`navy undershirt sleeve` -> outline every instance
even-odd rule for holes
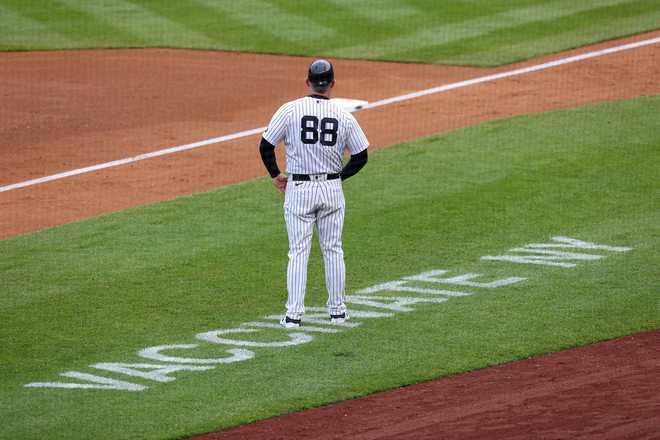
[[[362,169],[366,164],[368,160],[368,156],[367,149],[365,149],[355,155],[351,155],[349,162],[345,165],[340,174],[341,179],[345,180],[354,175]]]
[[[260,144],[260,152],[261,158],[263,162],[271,177],[273,178],[277,177],[281,173],[278,167],[274,150],[275,150],[275,146],[271,144],[262,137]]]

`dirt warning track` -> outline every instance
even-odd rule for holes
[[[303,79],[308,58],[214,52],[153,49],[8,53],[0,55],[0,82],[3,99],[0,134],[0,186],[266,125],[272,112],[283,102],[306,93]],[[656,44],[562,66],[362,111],[356,114],[375,148],[492,119],[660,93],[660,44]],[[0,239],[131,207],[199,192],[265,175],[257,150],[259,134],[254,136],[6,192],[0,192]],[[440,85],[496,73],[613,46],[660,36],[659,31],[514,65],[488,69],[341,60],[336,61],[338,81],[334,96],[374,101]],[[268,80],[264,81],[264,66],[268,66]]]

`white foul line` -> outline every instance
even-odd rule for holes
[[[427,89],[411,93],[375,101],[354,110],[356,111],[379,107],[425,96],[457,89],[504,78],[522,75],[605,55],[659,43],[660,37],[636,42],[590,52],[540,64],[476,78]],[[260,127],[227,135],[147,153],[122,159],[90,166],[0,187],[0,192],[4,192],[64,178],[118,166],[140,161],[147,159],[199,148],[207,145],[225,142],[262,133],[266,127]]]
[[[372,108],[399,102],[432,94],[444,92],[477,84],[493,81],[504,78],[522,75],[584,60],[618,52],[658,43],[660,42],[660,37],[644,40],[637,42],[586,53],[540,64],[476,78],[427,89],[370,103],[363,108]]]
[[[267,127],[260,127],[227,135],[165,149],[126,158],[94,165],[35,179],[0,187],[0,192],[8,191],[51,181],[82,174],[127,164],[147,159],[171,154],[183,151],[190,150],[211,144],[218,143],[262,133]]]

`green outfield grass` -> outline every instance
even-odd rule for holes
[[[46,1],[3,0],[0,4],[0,50],[129,47],[168,47],[214,49],[400,61],[481,65],[497,65],[600,41],[660,28],[660,0],[476,0],[453,1],[409,0],[304,2],[289,0],[252,0],[232,1],[186,0],[171,2],[160,0],[68,0]]]
[[[345,239],[349,292],[433,269],[451,269],[451,274],[482,273],[486,278],[527,277],[526,281],[492,290],[461,288],[476,293],[439,304],[416,304],[413,311],[382,319],[363,319],[361,327],[333,335],[318,335],[308,344],[284,348],[253,348],[256,358],[206,371],[173,373],[174,383],[160,383],[88,367],[97,362],[156,363],[137,356],[139,349],[162,344],[200,344],[196,349],[167,352],[177,356],[219,357],[227,347],[195,341],[195,333],[237,326],[283,310],[285,295],[286,239],[280,195],[263,179],[0,241],[0,316],[0,389],[0,438],[169,438],[199,433],[394,387],[660,327],[658,284],[660,277],[660,187],[656,176],[660,157],[660,96],[486,123],[372,153],[368,168],[345,184],[348,206]],[[607,259],[582,262],[570,269],[479,260],[482,255],[500,255],[519,245],[548,242],[555,234],[635,249],[625,253],[603,253]],[[58,376],[65,371],[77,371],[150,386],[141,392],[24,388],[28,382],[77,381]],[[310,264],[308,305],[322,305],[325,299],[321,261],[316,244]],[[254,335],[232,335],[237,339],[282,340],[284,330],[271,329]]]

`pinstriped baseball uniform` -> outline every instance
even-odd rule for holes
[[[309,175],[309,181],[295,181],[289,178],[285,192],[284,211],[289,241],[287,280],[288,297],[286,306],[288,318],[299,319],[303,316],[308,263],[314,224],[316,224],[320,246],[323,254],[328,302],[328,310],[331,315],[342,315],[346,309],[344,302],[345,270],[341,238],[344,219],[345,204],[341,179],[336,177],[342,170],[343,162],[342,158],[345,147],[352,156],[368,148],[369,143],[363,131],[353,116],[323,95],[312,95],[286,103],[277,110],[263,135],[264,139],[274,146],[284,140],[287,175]]]

